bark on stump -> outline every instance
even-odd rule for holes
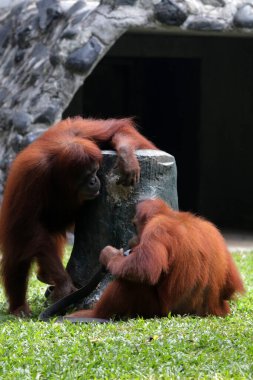
[[[141,169],[141,175],[140,182],[134,187],[128,187],[118,184],[119,175],[115,166],[117,158],[115,151],[103,151],[103,161],[99,175],[101,182],[101,191],[100,195],[97,199],[87,202],[80,211],[76,221],[74,244],[70,259],[67,265],[67,269],[74,283],[79,287],[85,285],[96,272],[99,267],[99,256],[101,249],[107,245],[111,245],[119,248],[128,249],[128,242],[135,232],[132,224],[132,220],[135,213],[135,207],[139,200],[146,198],[159,197],[166,201],[173,209],[178,209],[177,185],[177,171],[174,157],[167,153],[162,151],[148,150],[138,150],[136,153]],[[106,275],[104,279],[90,296],[85,299],[84,306],[90,307],[94,301],[98,300],[105,287],[111,279],[111,275]]]

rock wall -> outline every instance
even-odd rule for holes
[[[5,179],[9,166],[16,154],[52,124],[61,118],[63,112],[80,86],[119,37],[131,28],[142,28],[170,30],[176,28],[187,30],[222,32],[238,31],[243,32],[251,32],[253,27],[253,2],[237,0],[101,0],[100,4],[79,0],[66,10],[58,0],[48,0],[32,1],[26,0],[13,7],[0,11],[0,194],[2,193]]]

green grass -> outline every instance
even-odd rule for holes
[[[7,306],[2,290],[0,294],[0,379],[110,379],[253,379],[253,253],[239,253],[233,255],[240,269],[245,282],[247,293],[236,302],[232,303],[232,314],[225,318],[210,317],[206,318],[190,317],[171,317],[159,319],[145,320],[141,319],[105,324],[92,324],[50,323],[38,322],[37,318],[40,312],[44,307],[44,293],[46,286],[42,286],[33,275],[30,282],[29,293],[29,299],[33,314],[33,318],[25,320],[16,319],[7,315],[6,310]]]

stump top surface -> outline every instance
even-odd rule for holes
[[[174,157],[168,153],[164,151],[160,150],[146,149],[140,149],[135,151],[137,157],[157,157],[166,156],[172,160],[174,161]],[[115,155],[117,154],[116,151],[112,150],[104,150],[102,151],[103,155]]]

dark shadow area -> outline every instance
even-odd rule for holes
[[[159,33],[127,33],[119,39],[105,57],[86,80],[83,87],[79,89],[63,116],[81,115],[85,117],[119,117],[134,116],[141,132],[153,141],[162,150],[166,151],[175,157],[178,170],[178,192],[180,209],[193,211],[209,219],[221,228],[241,230],[251,230],[253,225],[253,161],[252,157],[253,125],[253,39],[239,36],[227,37],[223,35],[180,34],[176,35]]]
[[[130,58],[126,59],[110,58],[104,58],[95,71],[86,81],[84,86],[78,91],[69,108],[65,112],[64,117],[79,114],[85,117],[107,118],[116,117],[134,116],[139,128],[140,132],[149,138],[161,149],[173,155],[176,159],[178,171],[178,192],[181,209],[197,211],[198,183],[198,145],[200,90],[200,61],[192,59],[156,59]]]

